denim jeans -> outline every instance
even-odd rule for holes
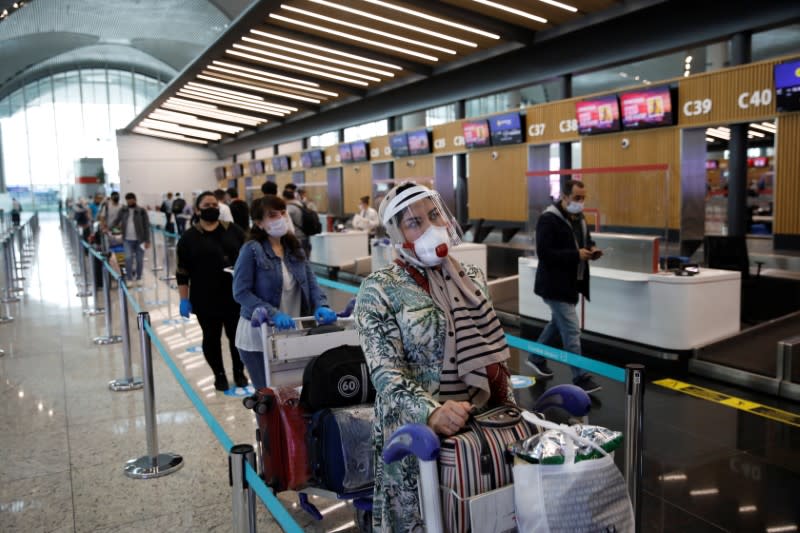
[[[239,349],[238,352],[241,360],[246,368],[253,386],[256,390],[266,388],[266,381],[264,361],[264,357],[262,351],[250,351]]]
[[[544,329],[537,340],[540,344],[551,345],[558,333],[561,337],[564,351],[581,355],[580,327],[575,304],[552,300],[544,299],[545,303],[551,308],[551,320]],[[570,365],[573,381],[585,374],[584,370]],[[536,364],[544,362],[545,358],[530,353],[529,360]]]
[[[126,277],[128,281],[135,279],[141,280],[143,272],[143,267],[144,251],[141,246],[141,241],[135,240],[124,240]],[[135,277],[133,268],[134,257],[136,262]]]

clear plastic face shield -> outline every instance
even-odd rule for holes
[[[379,215],[388,236],[403,258],[414,265],[422,267],[433,267],[442,263],[452,247],[461,244],[463,235],[461,228],[443,202],[438,192],[419,185],[414,185],[399,192],[400,185],[388,193],[381,205]]]

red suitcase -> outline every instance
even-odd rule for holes
[[[310,476],[310,470],[306,442],[307,421],[299,404],[299,393],[296,387],[281,387],[276,389],[266,388],[257,391],[258,398],[256,407],[257,431],[261,476],[274,491],[294,490],[306,486]]]

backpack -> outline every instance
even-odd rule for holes
[[[365,357],[360,346],[343,345],[328,350],[308,362],[303,374],[303,384],[299,401],[301,406],[311,412],[325,408],[344,407],[359,404],[374,402],[376,391],[370,379]]]
[[[183,211],[186,205],[186,203],[184,199],[179,197],[174,200],[172,204],[172,213],[175,214],[181,214]]]
[[[313,210],[298,202],[296,205],[301,211],[301,228],[300,228],[307,237],[318,234],[322,232],[322,226],[317,213]]]

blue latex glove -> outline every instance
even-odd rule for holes
[[[272,320],[275,326],[278,330],[282,330],[295,329],[295,323],[293,319],[287,314],[282,312],[277,312],[274,316]]]
[[[319,325],[324,325],[333,323],[337,320],[337,316],[334,311],[327,307],[319,307],[315,312],[314,316]]]
[[[192,306],[189,299],[181,299],[179,306],[179,312],[181,316],[188,319],[192,311]]]
[[[256,307],[253,312],[251,316],[251,327],[260,327],[262,323],[267,323],[269,320],[269,316],[266,309],[263,307]]]

